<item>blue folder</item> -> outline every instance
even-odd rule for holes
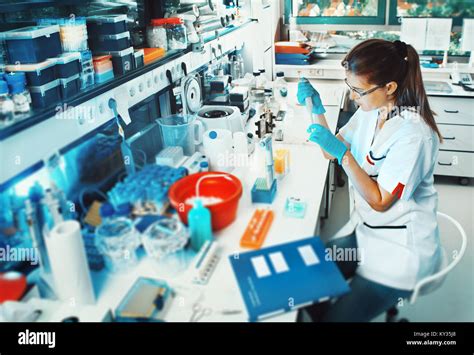
[[[248,313],[250,321],[256,321],[290,311],[349,292],[349,287],[335,263],[330,258],[326,258],[324,245],[318,237],[311,237],[302,240],[260,249],[258,250],[229,256],[230,261]]]

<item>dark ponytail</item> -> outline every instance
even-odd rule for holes
[[[431,110],[424,87],[418,54],[412,46],[400,41],[392,42],[380,39],[370,39],[357,45],[347,54],[341,64],[348,70],[357,75],[365,76],[370,84],[382,86],[392,81],[397,82],[397,89],[394,94],[395,98],[395,106],[401,110],[403,108],[415,108],[426,123],[438,136],[441,142],[442,137],[434,118],[434,114]]]

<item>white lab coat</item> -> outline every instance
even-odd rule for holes
[[[419,280],[437,271],[441,258],[441,252],[436,215],[438,198],[434,185],[433,173],[438,154],[439,140],[436,134],[421,118],[418,113],[406,110],[386,121],[384,125],[373,140],[379,110],[365,112],[359,109],[339,132],[343,138],[351,144],[351,152],[361,167],[385,190],[398,195],[398,199],[386,212],[378,212],[371,208],[354,186],[349,182],[351,198],[351,223],[355,229],[361,258],[357,273],[370,280],[391,287],[411,291]]]

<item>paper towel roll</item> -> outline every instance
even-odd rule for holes
[[[80,223],[73,220],[62,222],[56,225],[45,238],[48,253],[55,284],[55,289],[57,296],[60,300],[71,301],[80,304],[94,304],[95,298],[92,283],[83,241],[81,231]]]

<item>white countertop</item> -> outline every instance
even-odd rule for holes
[[[296,104],[296,84],[289,84],[289,112],[285,125],[285,133],[286,143],[274,142],[274,149],[287,147],[290,151],[290,174],[278,182],[277,193],[274,203],[270,205],[251,203],[250,189],[258,176],[258,154],[252,154],[249,167],[240,167],[231,172],[241,180],[243,187],[243,195],[239,203],[237,220],[229,226],[215,235],[222,256],[208,284],[204,286],[196,286],[189,282],[189,269],[177,275],[148,257],[143,257],[136,268],[126,274],[118,276],[104,270],[99,273],[92,273],[98,296],[97,306],[102,314],[106,308],[114,310],[138,277],[143,276],[167,281],[171,286],[176,288],[178,298],[165,317],[165,321],[189,321],[192,305],[198,300],[206,307],[210,307],[215,311],[201,321],[248,321],[243,301],[227,256],[240,252],[247,251],[239,246],[240,239],[256,207],[269,207],[275,212],[275,218],[263,245],[267,246],[287,242],[312,236],[317,226],[320,206],[324,190],[328,168],[328,162],[323,156],[319,147],[311,142],[306,142],[307,135],[306,129],[310,122],[305,108]],[[302,197],[307,203],[306,218],[298,219],[283,216],[285,200],[290,196]],[[327,105],[327,117],[332,130],[335,130],[339,105]],[[323,100],[340,102],[340,98],[325,97],[334,94],[333,87],[325,86],[323,80],[318,87],[322,94]],[[272,321],[295,321],[296,311],[269,319]],[[242,310],[242,313],[234,315],[222,315],[218,310]],[[344,84],[339,83],[339,89]]]

